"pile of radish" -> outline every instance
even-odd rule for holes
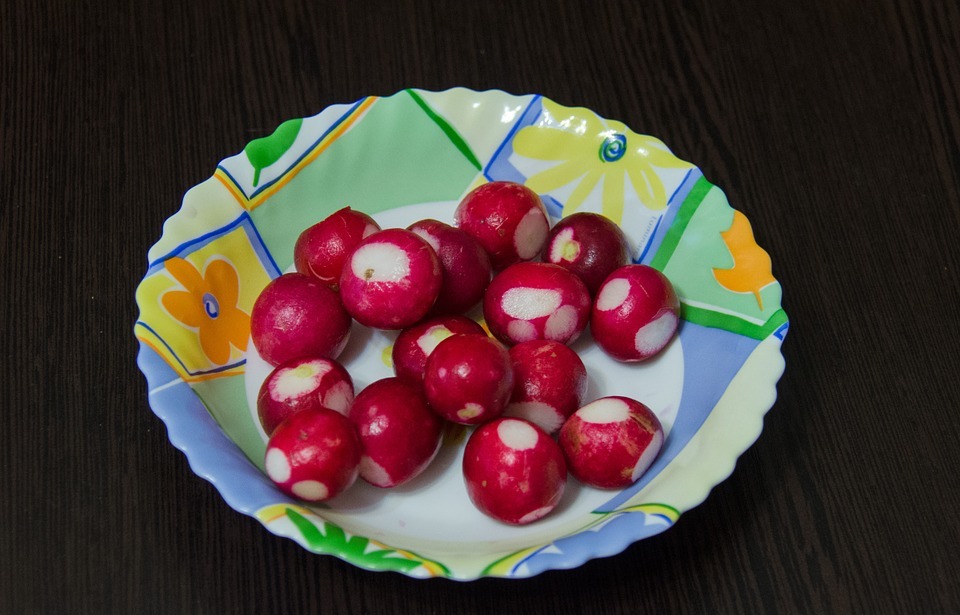
[[[368,215],[344,207],[301,233],[294,250],[296,272],[279,276],[265,287],[251,311],[251,338],[260,356],[274,368],[261,386],[257,402],[260,421],[269,438],[264,459],[267,475],[285,493],[311,503],[336,497],[359,479],[382,489],[401,485],[421,474],[439,453],[446,422],[472,426],[461,463],[466,493],[478,510],[503,523],[522,526],[548,515],[561,500],[569,474],[585,484],[602,489],[622,488],[635,482],[652,464],[662,447],[665,432],[655,414],[638,400],[612,395],[587,402],[588,372],[570,345],[589,327],[597,346],[622,363],[643,361],[658,354],[677,333],[680,303],[669,280],[657,270],[630,262],[627,240],[618,225],[598,214],[574,213],[551,226],[540,196],[518,183],[495,181],[477,187],[458,204],[451,225],[433,219],[421,220],[405,228],[382,228]],[[349,372],[336,360],[348,343],[352,321],[377,329],[398,332],[391,352],[395,376],[378,380],[356,393]],[[487,330],[465,314],[480,305]]]

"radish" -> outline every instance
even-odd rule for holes
[[[580,276],[593,297],[607,276],[614,270],[629,263],[629,250],[626,236],[618,225],[605,216],[589,212],[578,212],[560,220],[549,232],[542,256],[543,261],[559,265]]]
[[[414,233],[405,229],[391,228],[374,233],[361,241],[345,262],[340,280],[340,294],[345,308],[360,324],[379,329],[401,329],[420,321],[432,307],[438,295],[442,281],[441,265],[437,254],[426,241]]]
[[[347,257],[360,242],[364,238],[380,230],[380,226],[368,215],[346,207],[331,214],[326,218],[303,231],[298,238],[294,248],[294,263],[298,272],[315,276],[323,283],[337,290],[343,265]]]
[[[291,359],[306,356],[317,356],[335,359],[340,354],[347,343],[352,322],[337,293],[311,276],[298,273],[288,273],[274,279],[261,291],[252,308],[250,326],[251,338],[257,351],[263,359],[273,366],[277,366]]]
[[[440,342],[454,334],[467,333],[486,335],[484,329],[473,320],[464,316],[453,315],[435,317],[403,330],[396,338],[392,351],[392,358],[395,374],[422,382],[427,359],[434,349]]]
[[[680,303],[672,285],[664,274],[646,265],[627,265],[612,272],[600,287],[592,307],[591,318],[591,330],[595,341],[608,355],[622,362],[636,362],[645,360],[659,353],[673,337],[679,325]]]
[[[280,423],[291,415],[306,408],[327,408],[346,415],[354,399],[354,390],[352,380],[346,369],[335,361],[321,357],[299,357],[286,362],[275,368],[262,383],[257,400],[258,416],[265,432],[270,435]]]
[[[409,481],[426,469],[439,450],[444,422],[428,406],[419,383],[397,377],[390,377],[373,382],[358,394],[348,416],[357,427],[362,447],[360,463],[360,475],[366,482],[381,488],[393,487]]]
[[[584,404],[588,384],[586,368],[576,352],[562,343],[548,340],[533,340],[517,344],[509,350],[514,372],[515,382],[512,397],[505,411],[505,416],[519,417],[530,421],[551,435],[557,432],[566,419]]]
[[[425,219],[412,224],[408,229],[425,239],[437,253],[442,265],[442,286],[432,311],[436,314],[462,314],[479,302],[491,278],[491,266],[489,256],[477,240],[463,230],[433,219]]]
[[[557,265],[546,263],[519,263],[509,267],[495,276],[488,288],[483,301],[483,312],[486,323],[493,335],[506,344],[513,344],[536,339],[546,339],[568,344],[573,342],[584,330],[589,319],[591,301],[589,292],[583,282],[573,273]]]
[[[655,414],[645,405],[633,399],[617,396],[611,396],[599,399],[581,408],[569,418],[560,430],[559,441],[571,473],[583,483],[596,487],[609,489],[622,488],[634,483],[651,465],[661,450],[664,439],[662,426]]]
[[[333,498],[351,486],[358,478],[361,452],[361,444],[353,423],[344,416],[332,410],[310,408],[292,415],[278,426],[268,440],[265,456],[265,468],[268,476],[284,493],[309,502],[318,502]]]
[[[543,203],[535,192],[520,184],[506,181],[494,181],[475,188],[461,200],[454,213],[455,225],[474,237],[489,254],[493,269],[500,270],[516,262],[533,260],[540,253],[549,230],[549,221]]]
[[[514,418],[500,418],[477,428],[468,440],[464,453],[462,469],[469,498],[480,511],[497,520],[514,525],[524,525],[542,518],[554,509],[560,501],[566,486],[567,470],[561,449],[547,434],[530,422]]]
[[[428,404],[442,417],[459,424],[478,424],[501,416],[513,390],[514,377],[508,352],[499,342],[485,335],[469,334],[456,334],[440,342],[427,359],[423,384]]]

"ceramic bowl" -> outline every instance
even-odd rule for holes
[[[140,344],[138,363],[147,380],[150,407],[165,422],[171,442],[185,453],[194,472],[213,483],[230,506],[259,520],[270,532],[293,539],[311,552],[333,555],[365,569],[395,571],[414,577],[528,577],[546,570],[573,568],[593,558],[615,555],[635,542],[668,529],[733,470],[736,460],[758,437],[784,367],[780,347],[789,325],[767,253],[755,243],[749,222],[695,166],[674,156],[663,142],[584,108],[565,107],[542,96],[459,89],[436,92],[413,89],[329,107],[311,117],[289,121],[220,163],[210,178],[186,192],[181,209],[166,221],[160,240],[149,250],[147,271],[135,294],[141,312],[134,328]],[[307,505],[284,496],[263,473],[266,437],[257,419],[256,394],[269,369],[249,342],[249,313],[260,290],[272,279],[293,268],[293,244],[302,230],[345,205],[371,214],[384,227],[404,227],[427,216],[449,222],[460,199],[474,187],[494,179],[521,182],[540,194],[553,220],[576,211],[600,212],[620,224],[630,241],[633,260],[662,270],[672,281],[682,302],[682,321],[676,339],[654,360],[629,365],[609,359],[585,334],[573,344],[590,373],[589,399],[622,394],[645,402],[659,417],[667,434],[663,450],[650,470],[629,488],[612,492],[583,486],[571,477],[559,507],[549,517],[521,527],[504,525],[482,515],[469,502],[459,467],[467,428],[449,430],[439,456],[423,475],[401,487],[384,491],[359,481],[345,493],[321,505]],[[367,329],[354,322],[349,344],[340,359],[353,376],[357,392],[376,379],[392,375],[389,349],[397,334]]]

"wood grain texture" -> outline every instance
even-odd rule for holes
[[[960,417],[960,9],[955,2],[884,0],[876,2],[574,2],[305,2],[0,2],[0,318],[4,341],[0,395],[0,613],[558,613],[946,613],[959,611]],[[312,555],[229,508],[212,486],[193,473],[146,402],[145,383],[136,366],[134,289],[146,270],[146,254],[187,188],[209,177],[218,162],[287,119],[315,114],[328,105],[411,87],[441,89],[457,85],[541,93],[562,104],[582,105],[664,140],[680,157],[695,162],[749,219],[781,282],[792,329],[783,349],[788,366],[760,440],[742,456],[733,475],[667,532],[629,547],[620,555],[522,581],[427,582],[360,570],[333,558]]]

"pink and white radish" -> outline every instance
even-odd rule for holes
[[[312,275],[335,290],[338,288],[341,272],[346,258],[364,238],[381,229],[377,222],[367,214],[346,207],[331,214],[326,218],[303,231],[299,236],[294,247],[294,261],[296,269],[300,273]]]
[[[513,418],[500,418],[478,427],[471,436],[465,448],[462,466],[468,496],[474,505],[483,513],[502,522],[514,525],[524,525],[540,519],[555,509],[561,499],[566,487],[567,470],[561,450],[557,443],[538,427],[525,420]]]
[[[543,261],[559,265],[578,275],[585,284],[592,295],[596,293],[605,278],[616,269],[629,263],[629,250],[626,236],[618,225],[605,216],[590,212],[577,212],[560,220],[549,232],[542,256]]]
[[[327,500],[341,493],[352,485],[358,477],[361,452],[361,443],[354,426],[348,418],[332,410],[310,408],[294,414],[278,426],[268,440],[265,456],[265,468],[268,476],[284,493],[308,502],[317,502]]]
[[[426,469],[439,450],[444,422],[428,406],[418,382],[396,377],[390,377],[373,382],[358,394],[349,414],[349,418],[357,428],[361,443],[360,476],[371,485],[383,488],[398,486],[411,480]]]
[[[442,285],[437,299],[432,310],[434,314],[462,314],[477,304],[480,300],[491,278],[491,266],[489,256],[476,239],[464,231],[434,219],[425,219],[412,224],[408,229],[425,239],[437,253],[442,265]]]
[[[391,228],[374,233],[361,241],[345,262],[340,280],[340,295],[346,309],[360,324],[379,329],[402,329],[419,321],[428,313],[437,298],[442,282],[441,266],[437,254],[425,240],[411,231],[397,228]]]
[[[455,225],[475,237],[488,254],[494,270],[500,270],[516,262],[532,260],[539,255],[549,230],[549,221],[543,203],[535,192],[520,184],[506,181],[494,181],[475,188],[461,200],[454,214]]]
[[[464,316],[450,315],[431,318],[401,331],[394,343],[392,351],[392,359],[395,373],[399,376],[422,382],[427,359],[440,342],[454,334],[473,334],[486,335],[484,329],[475,321]]]
[[[259,390],[257,401],[258,415],[262,426],[267,435],[271,434],[281,422],[293,414],[307,408],[327,408],[346,415],[354,399],[354,389],[351,377],[345,368],[336,361],[321,357],[300,357],[288,361],[275,368],[264,381]]]
[[[557,341],[566,344],[572,343],[584,330],[589,320],[591,301],[590,294],[583,282],[574,274],[558,265],[537,262],[512,265],[495,276],[488,288],[483,301],[483,312],[486,323],[493,335],[506,344],[511,345],[530,340],[545,339]]]
[[[291,359],[306,356],[336,358],[342,351],[348,340],[352,320],[335,292],[314,277],[298,273],[288,273],[272,280],[261,292],[255,302],[251,312],[251,338],[260,356],[271,365],[277,366]]]
[[[631,485],[649,468],[661,450],[664,440],[663,428],[656,415],[645,405],[633,399],[617,396],[612,396],[599,399],[581,408],[568,419],[561,429],[558,441],[564,453],[570,473],[583,483],[600,488],[610,489],[621,488]]]
[[[456,334],[440,342],[427,359],[423,383],[426,398],[432,409],[445,419],[459,424],[478,424],[500,416],[504,411],[513,389],[514,378],[508,350],[494,339],[485,335],[469,334]]]
[[[612,272],[601,286],[594,301],[591,313],[591,330],[594,340],[608,355],[622,362],[636,362],[645,360],[657,354],[670,342],[678,328],[680,316],[680,303],[672,285],[664,274],[646,265],[627,265]]]
[[[533,340],[520,343],[509,349],[515,380],[513,393],[504,414],[508,416],[522,418],[530,421],[551,435],[558,431],[566,419],[584,404],[588,383],[586,368],[576,352],[562,343],[549,340]]]

